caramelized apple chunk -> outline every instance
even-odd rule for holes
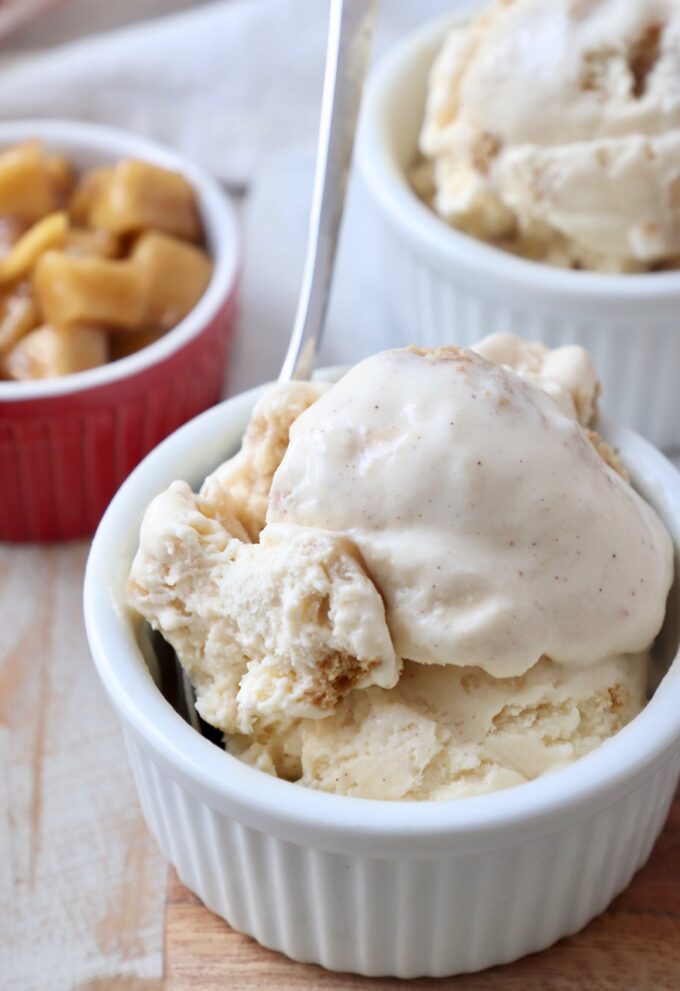
[[[125,159],[118,162],[95,189],[87,214],[89,226],[120,234],[133,233],[152,228],[190,240],[197,240],[201,233],[201,223],[192,187],[182,175],[136,159]]]
[[[68,203],[68,212],[73,224],[80,226],[86,226],[94,201],[108,183],[113,172],[113,166],[104,166],[99,168],[92,169],[86,172],[80,177]]]
[[[48,252],[39,259],[34,272],[33,287],[41,312],[48,323],[60,328],[70,328],[77,325],[102,325],[110,328],[137,329],[145,325],[145,289],[138,268],[128,261],[116,261],[94,256],[73,256],[63,252]]]
[[[20,218],[13,215],[6,214],[0,217],[0,257],[4,258],[10,252],[12,248],[27,229],[29,225]]]
[[[68,218],[65,212],[54,212],[46,216],[34,224],[19,238],[5,257],[0,260],[0,283],[13,282],[30,274],[39,258],[47,251],[62,247],[65,241],[68,227]]]
[[[31,141],[0,152],[0,215],[11,215],[32,223],[62,207],[70,182],[70,169],[62,158],[47,155],[39,142]]]
[[[116,361],[139,351],[154,343],[165,335],[165,331],[153,328],[132,333],[120,334],[111,334],[110,342],[109,360]]]
[[[105,329],[93,327],[78,327],[66,330],[44,325],[28,333],[18,342],[6,356],[3,363],[3,372],[10,378],[17,380],[43,379],[61,376],[98,367],[108,361],[108,337]]]
[[[26,334],[39,324],[39,314],[30,290],[30,283],[21,283],[0,297],[0,357],[9,350]]]
[[[64,244],[64,251],[69,254],[77,256],[88,255],[95,255],[105,258],[113,259],[120,258],[123,253],[123,246],[120,237],[108,231],[91,229],[83,227],[70,227],[67,231]]]
[[[183,319],[199,300],[209,283],[212,272],[212,262],[203,250],[172,236],[155,232],[147,232],[138,239],[130,257],[130,262],[136,269],[140,278],[146,287],[146,324],[168,330]]]

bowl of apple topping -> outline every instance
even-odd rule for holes
[[[25,121],[0,124],[0,496],[0,540],[45,540],[70,538],[91,533],[114,492],[140,459],[170,432],[217,401],[221,394],[235,309],[239,254],[238,231],[233,209],[216,182],[202,170],[168,150],[126,132],[68,121]]]

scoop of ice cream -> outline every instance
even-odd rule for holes
[[[590,354],[583,347],[572,345],[550,349],[541,343],[527,340],[510,333],[497,333],[485,337],[471,349],[487,360],[511,369],[521,376],[534,382],[550,395],[566,414],[576,419],[584,426],[588,426],[595,417],[600,385],[596,370]]]
[[[672,0],[496,0],[483,15],[451,31],[432,67],[420,147],[434,165],[434,207],[444,218],[476,236],[549,261],[605,270],[638,270],[680,254],[680,61],[680,4]]]
[[[554,399],[564,413],[576,419],[586,428],[593,423],[597,415],[597,404],[600,391],[600,382],[592,359],[588,351],[583,347],[572,345],[551,349],[539,342],[528,340],[507,332],[499,332],[485,337],[470,349],[489,361],[506,367],[539,386]],[[623,478],[628,479],[628,474],[614,449],[594,430],[587,430],[588,439],[606,463]]]
[[[580,424],[534,383],[471,352],[446,348],[384,352],[359,364],[295,421],[291,429],[289,447],[271,485],[268,524],[295,524],[345,534],[359,550],[367,570],[385,600],[388,626],[397,655],[417,662],[477,667],[502,679],[524,673],[544,655],[559,663],[586,665],[614,655],[646,651],[661,627],[672,571],[671,539],[652,508],[600,458]]]
[[[526,782],[570,763],[592,750],[621,729],[644,705],[647,664],[644,656],[625,656],[582,667],[561,666],[544,658],[521,678],[497,679],[476,668],[455,668],[407,663],[397,687],[388,692],[374,688],[349,696],[328,719],[302,724],[299,733],[301,783],[311,787],[340,794],[383,799],[442,799],[468,797]],[[265,742],[245,755],[251,762],[278,755]]]
[[[252,541],[257,541],[260,532],[264,527],[271,481],[287,447],[290,427],[296,418],[328,389],[328,383],[293,381],[288,383],[276,383],[265,390],[255,406],[244,435],[241,448],[237,454],[217,468],[203,483],[200,494],[218,519],[224,519],[229,529],[235,516]]]
[[[317,530],[283,526],[268,527],[259,544],[246,543],[213,517],[209,506],[183,482],[177,482],[151,502],[142,523],[139,549],[133,563],[128,589],[130,602],[172,645],[195,686],[199,713],[209,722],[227,732],[248,732],[259,721],[266,723],[271,715],[280,721],[302,716],[316,718],[327,714],[351,689],[377,685],[389,687],[396,683],[400,669],[387,628],[382,599],[363,569],[359,555],[347,537]]]

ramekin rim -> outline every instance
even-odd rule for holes
[[[357,154],[359,169],[370,191],[393,221],[444,263],[453,262],[481,275],[503,280],[512,287],[534,293],[579,296],[591,301],[666,299],[680,299],[680,270],[618,274],[566,269],[521,257],[478,239],[449,225],[419,198],[412,188],[404,171],[396,162],[387,145],[382,128],[384,102],[405,64],[415,58],[420,47],[442,38],[448,29],[469,19],[480,7],[475,4],[467,4],[454,12],[432,18],[393,45],[374,66],[369,74],[363,99]]]
[[[0,145],[35,137],[43,141],[65,144],[95,153],[99,151],[115,156],[134,155],[175,169],[187,177],[197,194],[206,223],[210,228],[210,251],[214,266],[209,284],[199,301],[185,318],[155,342],[133,354],[93,369],[57,378],[22,382],[0,381],[0,402],[32,402],[96,390],[133,377],[166,360],[201,334],[233,295],[238,278],[241,261],[241,238],[239,225],[233,204],[214,178],[204,169],[173,149],[121,128],[67,119],[32,118],[0,121]]]
[[[503,829],[529,820],[550,819],[607,796],[660,765],[680,744],[680,723],[671,697],[680,691],[680,657],[676,657],[662,683],[643,711],[615,736],[575,763],[534,781],[499,792],[462,799],[416,802],[375,800],[323,793],[269,776],[224,752],[192,730],[166,701],[151,678],[133,634],[130,612],[116,605],[106,578],[111,554],[118,547],[121,530],[137,526],[146,503],[135,500],[135,491],[145,475],[152,479],[158,468],[180,448],[192,451],[209,432],[251,407],[264,385],[229,399],[186,424],[155,449],[135,470],[112,501],[95,535],[87,564],[84,591],[86,628],[95,664],[109,696],[134,733],[180,773],[209,790],[215,802],[236,805],[269,821],[273,818],[287,829],[322,829],[327,836],[383,836],[392,838],[469,836]],[[629,457],[652,466],[652,475],[669,478],[679,487],[680,477],[673,466],[650,444],[633,432],[605,422],[605,432]],[[678,529],[673,538],[680,545],[680,487],[677,494]],[[636,746],[628,745],[638,734]]]

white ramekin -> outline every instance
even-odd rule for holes
[[[357,159],[382,231],[382,268],[385,274],[385,292],[390,304],[395,346],[414,342],[426,345],[449,343],[471,344],[493,331],[510,331],[557,346],[576,342],[591,350],[602,379],[605,410],[617,420],[634,427],[659,446],[667,448],[680,446],[680,391],[676,382],[680,369],[680,271],[620,276],[564,270],[518,258],[451,228],[415,195],[408,180],[408,169],[415,162],[429,69],[448,28],[466,17],[460,15],[430,22],[393,48],[370,75],[364,99]]]
[[[160,847],[186,885],[235,928],[293,958],[363,975],[444,976],[504,963],[540,949],[581,928],[623,889],[647,858],[666,818],[680,769],[680,660],[675,661],[645,710],[615,737],[574,765],[529,784],[486,796],[455,801],[410,803],[372,801],[320,793],[269,776],[231,757],[195,732],[164,699],[151,676],[155,661],[124,601],[124,585],[136,546],[141,516],[152,497],[179,476],[197,487],[205,475],[237,447],[260,388],[226,401],[180,429],[146,458],[115,496],[95,536],[85,578],[85,614],[90,645],[102,682],[119,716],[146,820]],[[608,425],[604,433],[620,450],[639,490],[654,504],[680,547],[680,475],[649,443],[628,431]],[[667,630],[668,658],[675,654],[677,631]],[[679,607],[676,588],[671,606]]]

